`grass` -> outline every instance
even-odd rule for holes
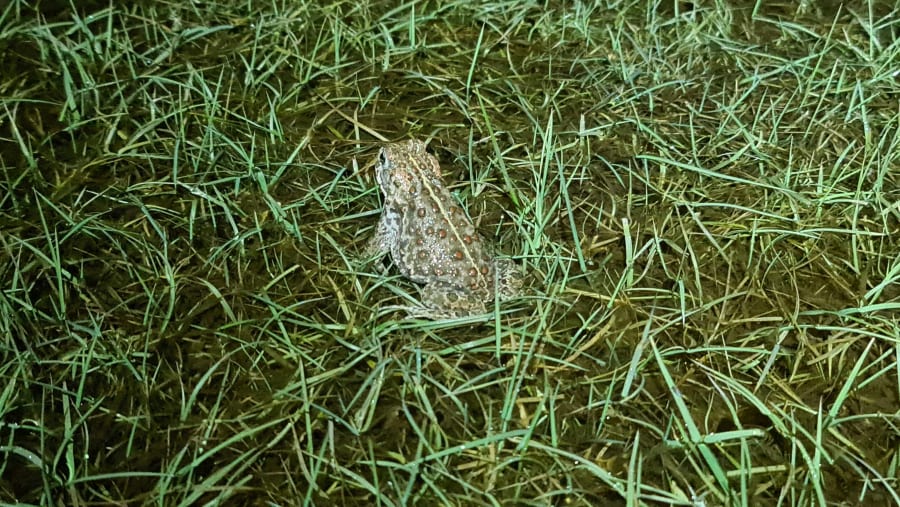
[[[898,14],[891,2],[814,3],[614,1],[566,5],[507,2],[322,3],[304,2],[65,3],[12,1],[0,10],[0,250],[0,503],[23,505],[898,505],[900,252],[900,111],[897,107]],[[481,231],[530,273],[528,292],[488,318],[434,322],[406,319],[394,308],[418,301],[416,285],[359,259],[381,210],[371,165],[381,141],[428,138],[451,186]]]

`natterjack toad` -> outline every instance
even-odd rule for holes
[[[507,259],[495,259],[492,249],[478,232],[458,202],[444,186],[437,158],[426,152],[425,143],[416,140],[387,144],[380,150],[376,164],[376,178],[384,196],[384,206],[375,236],[369,244],[368,252],[380,256],[388,254],[404,276],[423,285],[421,297],[425,309],[411,312],[415,316],[436,319],[458,317],[487,313],[486,303],[497,297],[501,300],[514,296],[520,289],[522,277],[515,263]]]

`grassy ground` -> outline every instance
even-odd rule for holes
[[[900,106],[900,18],[890,2],[652,2],[647,0],[570,3],[427,1],[399,6],[386,2],[91,2],[11,1],[0,12],[0,412],[0,502],[36,505],[787,505],[898,505],[900,446]],[[391,306],[417,301],[417,286],[358,258],[379,216],[381,198],[370,169],[380,141],[428,138],[454,189],[483,233],[531,273],[528,293],[490,318],[450,323],[407,320]]]

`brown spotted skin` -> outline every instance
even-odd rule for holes
[[[515,264],[508,260],[494,259],[491,248],[477,232],[465,212],[443,184],[441,170],[437,159],[426,151],[425,144],[416,140],[387,144],[380,150],[376,164],[376,178],[384,195],[384,207],[375,235],[368,248],[370,254],[389,255],[404,276],[423,285],[422,294],[424,310],[413,312],[415,316],[438,319],[481,314],[487,311],[486,303],[492,301],[497,293],[502,300],[514,296],[519,290],[521,277]],[[495,291],[495,278],[499,280]]]

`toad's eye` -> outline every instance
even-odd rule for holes
[[[381,148],[378,155],[378,159],[379,165],[385,167],[389,165],[386,150],[382,149]]]

